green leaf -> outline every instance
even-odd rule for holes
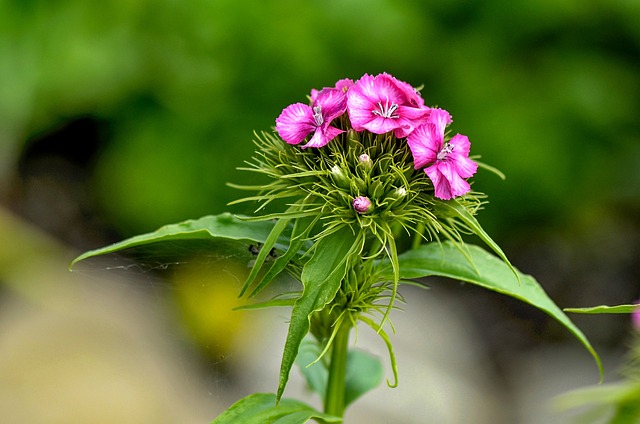
[[[242,297],[246,291],[256,279],[265,261],[271,250],[275,245],[279,237],[287,227],[290,221],[286,218],[280,218],[272,228],[272,229],[255,259],[255,262],[240,292],[239,297]],[[255,289],[253,293],[256,293]]]
[[[248,396],[238,401],[212,421],[211,424],[263,424],[267,423],[288,424],[303,424],[312,419],[318,419],[330,423],[337,423],[342,422],[341,418],[325,414],[318,411],[303,402],[292,399],[282,399],[277,403],[275,394],[269,393],[257,393]]]
[[[640,306],[636,304],[626,304],[622,305],[611,306],[603,305],[591,307],[579,308],[564,308],[563,311],[573,313],[592,314],[610,314],[631,313],[640,308]]]
[[[585,347],[593,355],[602,378],[603,372],[602,364],[599,357],[585,336],[550,298],[539,284],[533,277],[521,273],[498,258],[480,247],[467,244],[466,249],[473,262],[473,267],[460,249],[450,242],[425,244],[416,249],[405,252],[399,256],[400,270],[400,279],[415,279],[430,276],[441,276],[474,284],[512,297],[532,305],[553,317],[570,331]],[[388,278],[392,278],[391,266],[387,265]],[[519,273],[519,282],[514,275],[514,271]]]
[[[459,219],[476,235],[501,258],[512,271],[515,276],[519,279],[519,274],[515,268],[512,265],[502,250],[485,231],[473,215],[463,206],[456,200],[452,200],[445,202],[439,202],[435,205],[446,215],[450,215]]]
[[[382,382],[384,371],[381,361],[377,357],[359,349],[350,349],[347,358],[347,366],[345,380],[346,387],[345,396],[345,406],[347,406],[367,392],[377,387]]]
[[[71,269],[78,262],[89,258],[116,252],[130,248],[168,241],[187,240],[207,240],[224,239],[248,242],[264,243],[274,227],[274,223],[269,221],[257,222],[246,222],[228,213],[207,216],[194,220],[188,220],[180,223],[167,225],[153,232],[135,236],[108,246],[86,252],[72,261],[69,267]],[[290,231],[284,231],[277,240],[275,247],[283,250],[287,248]]]
[[[375,388],[381,383],[384,373],[383,365],[378,358],[360,349],[350,349],[347,355],[345,382],[345,407],[347,406],[367,392]],[[309,337],[305,337],[301,345],[296,361],[309,387],[321,397],[323,404],[328,380],[328,371],[323,361],[314,362],[323,350],[319,343]]]
[[[578,409],[583,411],[574,422],[587,424],[597,422],[615,424],[640,423],[640,384],[635,381],[622,382],[576,389],[556,397],[553,401],[552,406],[558,412],[564,412]]]
[[[304,266],[301,277],[304,288],[302,296],[295,302],[292,312],[287,338],[285,344],[281,366],[277,398],[280,399],[283,393],[302,340],[309,331],[310,325],[310,316],[315,312],[322,310],[335,296],[346,273],[349,258],[359,246],[359,240],[349,227],[345,227],[319,240],[314,247],[315,250],[313,256]]]
[[[583,407],[589,405],[611,405],[627,403],[631,401],[635,402],[640,406],[640,383],[619,382],[595,386],[591,386],[570,391],[559,396],[554,399],[553,404],[554,408],[558,410],[566,410]]]
[[[320,396],[324,405],[324,400],[328,378],[328,370],[324,361],[316,361],[321,354],[323,350],[319,343],[313,337],[308,336],[303,339],[300,345],[298,354],[295,361],[300,368],[301,372],[305,379],[309,388]]]
[[[302,247],[308,240],[306,239],[318,218],[318,214],[317,216],[298,218],[295,222],[291,235],[289,247],[285,253],[277,258],[262,278],[262,280],[254,289],[248,297],[253,297],[268,285],[278,274],[282,272],[295,256],[299,254]]]

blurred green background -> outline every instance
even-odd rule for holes
[[[480,170],[473,187],[489,194],[490,202],[478,218],[522,270],[533,273],[561,306],[627,303],[640,296],[640,2],[634,0],[446,1],[441,2],[364,0],[320,1],[107,0],[100,2],[74,1],[0,0],[0,202],[4,207],[71,249],[86,250],[173,222],[226,211],[249,213],[252,205],[230,208],[226,204],[243,194],[227,187],[225,182],[245,182],[254,177],[236,170],[253,153],[253,131],[269,130],[284,106],[304,100],[310,89],[333,85],[338,79],[387,72],[415,86],[425,85],[422,92],[427,104],[445,108],[454,116],[453,130],[470,136],[472,152],[508,175],[505,181]],[[492,322],[483,331],[489,347],[499,358],[504,327],[517,329],[506,337],[514,350],[536,342],[569,336],[525,307],[471,290],[466,304],[479,322]],[[602,346],[619,347],[624,343],[626,320],[622,317],[577,320],[590,328],[584,332]],[[483,309],[488,298],[497,305],[493,313]],[[20,251],[13,241],[4,237],[2,243]]]

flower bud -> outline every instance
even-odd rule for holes
[[[333,181],[339,188],[346,189],[350,189],[350,181],[343,171],[338,165],[334,165],[331,169],[331,176]]]
[[[364,196],[359,196],[353,199],[353,206],[355,211],[360,214],[368,213],[371,209],[371,202],[369,198]]]
[[[358,157],[359,163],[367,169],[371,169],[373,163],[371,159],[368,154],[364,153]]]
[[[402,202],[405,197],[407,193],[407,190],[403,187],[399,187],[392,190],[387,195],[386,199],[389,204],[390,207],[393,207]]]

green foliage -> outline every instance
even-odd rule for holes
[[[311,315],[324,309],[335,297],[354,255],[359,255],[361,251],[363,240],[356,237],[349,228],[346,227],[320,240],[314,247],[313,257],[306,263],[302,272],[301,280],[304,286],[304,290],[301,296],[295,303],[292,310],[291,319],[283,353],[277,397],[281,398],[287,383],[290,371],[295,361],[301,342],[309,331]]]
[[[380,360],[367,352],[357,349],[349,349],[347,356],[347,364],[345,380],[345,407],[367,392],[378,386],[382,381],[384,370]],[[316,341],[308,337],[301,343],[298,356],[296,361],[309,387],[320,396],[323,401],[326,394],[328,375],[327,360],[316,361],[322,353],[322,346]]]
[[[508,266],[505,262],[490,254],[480,247],[467,244],[465,248],[466,254],[461,252],[460,248],[449,242],[440,244],[430,243],[404,253],[398,257],[402,279],[415,279],[430,276],[439,276],[470,283],[520,300],[533,306],[550,315],[571,332],[582,343],[595,359],[602,378],[603,374],[602,364],[599,357],[585,336],[547,295],[544,290],[532,276],[519,273],[517,279],[513,272],[513,267]],[[391,276],[391,269],[387,274]]]
[[[188,220],[180,223],[167,225],[153,232],[135,236],[114,244],[101,248],[89,251],[79,256],[70,263],[71,269],[77,262],[97,256],[112,253],[131,248],[162,242],[181,240],[211,240],[222,239],[241,242],[246,245],[248,241],[259,243],[265,243],[274,226],[271,222],[246,222],[228,213],[214,216],[206,216],[196,220]],[[280,239],[274,240],[274,245],[283,251],[289,243],[286,231]]]
[[[367,301],[361,306],[349,303],[358,297],[350,295],[350,279],[355,278],[355,285],[363,283],[358,275],[350,277],[348,273],[360,257],[364,244],[363,236],[354,234],[349,226],[345,226],[321,239],[311,249],[312,255],[304,263],[300,277],[304,287],[302,294],[295,300],[281,366],[277,398],[281,398],[303,339],[309,332],[313,319],[326,320],[337,328],[342,320],[360,320],[378,332],[387,345],[395,375],[395,359],[390,341],[383,329],[383,325],[362,314],[370,308],[374,311],[379,310],[374,301]],[[521,274],[506,262],[473,245],[460,246],[451,242],[426,244],[398,255],[397,266],[393,266],[390,258],[382,259],[376,266],[361,274],[369,276],[375,281],[396,281],[396,271],[400,280],[413,280],[429,276],[439,276],[467,282],[519,299],[547,313],[572,332],[594,357],[602,374],[602,367],[598,356],[584,335],[552,301],[533,277]],[[244,245],[249,241],[264,243],[270,238],[278,242],[273,245],[286,252],[291,234],[291,226],[274,224],[270,221],[244,222],[225,213],[163,227],[155,232],[134,237],[104,248],[88,252],[75,259],[72,264],[95,256],[117,252],[128,248],[172,240],[224,239]],[[340,315],[336,317],[323,309],[331,302],[337,305],[346,302],[341,308],[354,316]],[[292,298],[276,299],[259,306],[276,306],[291,305]],[[328,347],[334,334],[313,334]],[[375,292],[375,285],[364,291],[373,291],[375,298],[388,288],[384,284]],[[292,262],[297,263],[308,254],[304,250],[293,255]],[[342,280],[346,281],[346,288],[336,299]]]
[[[554,399],[554,406],[557,410],[562,411],[588,408],[574,422],[583,423],[604,422],[612,424],[623,424],[640,422],[640,381],[633,382],[625,381],[623,382],[583,388],[566,393]]]
[[[635,304],[627,304],[625,305],[619,305],[611,306],[603,305],[591,307],[579,308],[564,308],[565,312],[577,313],[586,314],[602,314],[617,313],[615,314],[624,313],[632,313],[639,306]]]
[[[291,399],[282,399],[276,404],[276,395],[268,393],[258,393],[247,396],[237,402],[211,422],[211,424],[235,424],[239,423],[248,424],[263,424],[267,423],[290,424],[302,424],[306,423],[311,419],[317,419],[329,423],[338,423],[343,422],[341,418],[322,413],[316,410],[312,407],[302,402]]]

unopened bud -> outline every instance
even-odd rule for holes
[[[407,194],[407,190],[403,187],[398,187],[390,192],[387,196],[386,199],[390,206],[392,207],[398,204],[403,201],[404,198]]]
[[[358,158],[360,163],[368,169],[369,167],[370,169],[373,163],[369,155],[365,153],[362,153]]]
[[[355,198],[354,197],[353,204],[354,209],[357,213],[362,214],[367,213],[371,208],[371,202],[369,198],[364,196],[359,196]]]
[[[331,169],[331,176],[335,184],[339,187],[345,189],[349,189],[350,185],[350,181],[347,177],[343,171],[338,165],[334,165]]]

